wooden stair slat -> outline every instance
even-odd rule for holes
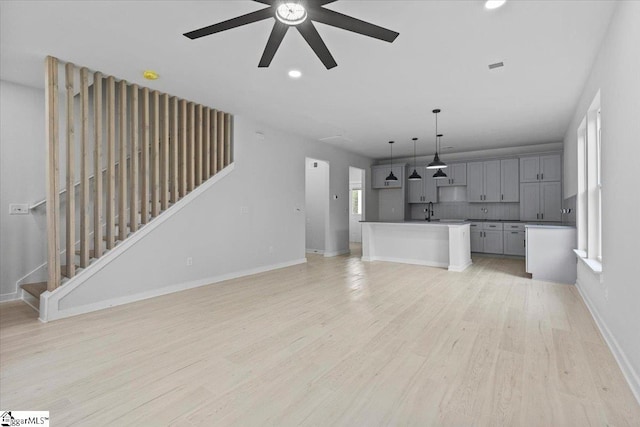
[[[41,294],[47,290],[47,282],[40,282],[36,283],[30,283],[21,285],[21,288],[26,292],[35,297],[39,299]]]
[[[62,276],[67,277],[67,265],[64,265],[60,267],[61,273]],[[75,268],[76,270],[80,267],[77,265],[75,265]]]

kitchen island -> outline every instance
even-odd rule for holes
[[[449,271],[461,272],[472,264],[470,245],[470,226],[469,222],[411,221],[394,222],[372,221],[362,221],[362,261],[386,261],[448,268]]]

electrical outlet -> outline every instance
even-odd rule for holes
[[[249,207],[245,206],[242,206],[240,209],[240,214],[248,214],[249,212]]]
[[[10,210],[9,214],[12,215],[28,215],[29,213],[29,205],[27,204],[10,204],[9,209]]]
[[[186,260],[186,265],[188,266],[192,266],[193,264],[193,258],[191,257],[187,257]]]

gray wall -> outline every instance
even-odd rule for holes
[[[636,223],[640,209],[640,179],[638,173],[638,160],[640,156],[640,55],[638,49],[640,42],[640,1],[619,2],[587,83],[578,104],[564,141],[564,190],[566,199],[576,195],[578,175],[577,166],[577,129],[598,91],[601,90],[603,207],[602,216],[603,274],[601,279],[589,272],[585,278],[585,269],[579,270],[578,278],[580,289],[590,301],[596,314],[610,332],[635,374],[636,395],[640,397],[640,384],[638,380],[640,372],[640,313],[638,306],[640,295],[638,260],[638,243],[640,239],[640,231]]]
[[[38,90],[0,80],[0,301],[17,298],[15,282],[44,263],[46,256],[46,220],[44,208],[29,215],[9,216],[9,207],[10,203],[26,203],[31,204],[45,197],[45,148],[44,91]]]

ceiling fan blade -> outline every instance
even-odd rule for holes
[[[282,23],[276,20],[260,61],[258,67],[264,68],[269,66],[285,35],[289,27],[289,26]]]
[[[328,70],[337,66],[337,64],[324,42],[317,31],[311,20],[307,20],[304,22],[296,26],[296,27],[300,33],[314,51],[318,57],[323,63]]]
[[[264,4],[271,5],[272,5],[274,0],[253,0],[253,1]]]
[[[273,8],[269,7],[225,21],[185,33],[183,35],[191,39],[195,39],[216,33],[245,25],[266,19],[274,17]]]
[[[332,26],[364,35],[392,43],[397,37],[399,33],[352,17],[338,12],[320,7],[321,8],[312,8],[308,10],[309,17],[313,20],[319,22]]]

